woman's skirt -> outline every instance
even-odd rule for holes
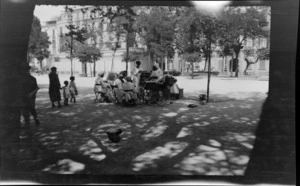
[[[114,88],[113,90],[116,98],[118,102],[120,102],[121,104],[122,100],[124,94],[124,90],[118,88]]]
[[[57,101],[61,101],[61,94],[59,89],[50,88],[49,91],[49,95],[50,99],[52,102]]]
[[[132,91],[125,91],[124,94],[124,98],[125,102],[128,102],[132,100],[137,100],[137,98],[138,98],[136,93]]]

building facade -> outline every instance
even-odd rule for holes
[[[92,6],[85,6],[87,7],[73,8],[71,12],[62,11],[60,16],[55,17],[50,21],[45,22],[42,26],[42,30],[47,33],[51,42],[49,49],[50,53],[50,57],[44,60],[42,65],[49,69],[53,66],[57,67],[59,74],[68,75],[70,74],[71,64],[70,60],[68,57],[70,52],[62,50],[62,36],[68,32],[67,25],[74,25],[80,28],[84,27],[88,29],[93,29],[98,35],[96,43],[96,47],[102,52],[102,56],[100,60],[96,61],[96,73],[101,72],[110,72],[108,71],[118,72],[126,70],[126,64],[123,60],[123,55],[126,51],[126,44],[125,37],[121,37],[119,42],[120,46],[113,55],[114,51],[113,51],[110,46],[116,43],[116,38],[114,35],[114,33],[109,30],[109,20],[99,16],[98,12],[93,13],[92,11],[94,7]],[[73,58],[73,75],[79,75],[83,74],[84,70],[83,64],[77,59]],[[87,75],[93,75],[94,63],[87,63]],[[149,70],[151,65],[147,60],[147,58],[141,59],[144,70]],[[129,74],[134,65],[131,61],[128,64]],[[86,40],[86,44],[94,44],[91,38]],[[134,48],[130,48],[131,51]]]

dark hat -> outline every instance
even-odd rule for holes
[[[57,70],[57,68],[56,67],[52,67],[51,70],[52,71]]]

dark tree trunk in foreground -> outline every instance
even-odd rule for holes
[[[274,2],[272,7],[271,33],[270,72],[269,88],[268,97],[264,104],[256,134],[256,139],[249,163],[246,172],[246,176],[249,181],[255,181],[261,183],[275,183],[296,184],[296,169],[295,140],[295,62],[297,42],[297,33],[298,23],[299,1],[287,0]]]
[[[1,0],[0,3],[1,10],[0,23],[1,27],[0,32],[0,101],[0,153],[1,173],[0,178],[5,173],[18,170],[17,163],[18,165],[18,154],[20,123],[20,109],[23,105],[21,98],[22,94],[20,81],[23,80],[20,69],[21,63],[28,66],[27,59],[27,50],[33,15],[35,0],[16,3],[16,2],[8,0]]]

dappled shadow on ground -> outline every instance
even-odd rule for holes
[[[21,146],[20,169],[29,172],[40,172],[62,174],[82,174],[147,175],[243,175],[247,165],[255,137],[254,135],[263,102],[267,94],[257,93],[247,94],[241,93],[240,98],[235,99],[229,96],[219,95],[211,95],[211,102],[206,105],[199,105],[195,99],[191,98],[176,101],[163,107],[155,105],[138,105],[134,107],[127,107],[105,103],[93,103],[94,97],[92,89],[83,88],[79,89],[80,94],[77,98],[77,103],[59,108],[51,108],[49,101],[47,89],[43,86],[37,96],[37,108],[41,123],[39,128],[32,127],[31,133],[23,131],[21,141],[25,145]],[[119,128],[123,130],[121,143],[113,143],[108,140],[105,132],[111,128]],[[187,105],[193,103],[199,106],[195,108],[188,108]]]

